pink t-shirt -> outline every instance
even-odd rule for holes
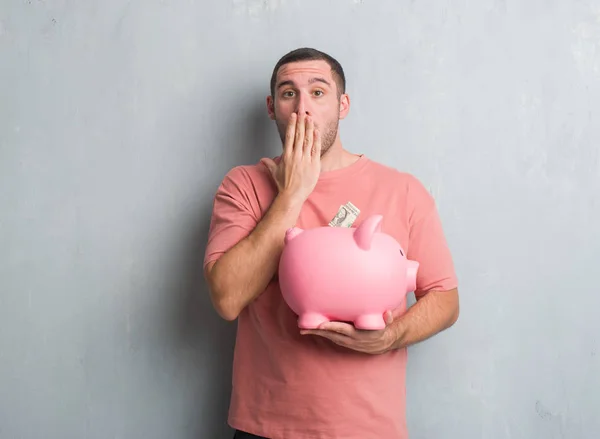
[[[234,357],[232,389],[229,423],[232,427],[272,439],[404,439],[408,437],[405,415],[405,378],[407,351],[403,349],[380,355],[368,355],[345,349],[321,337],[300,335],[296,316],[283,300],[275,277],[263,293],[239,315]],[[383,214],[382,231],[395,237],[407,253],[407,257],[420,263],[417,279],[417,296],[433,289],[448,290],[458,286],[451,257],[433,198],[415,177],[375,162],[362,155],[356,162],[345,168],[322,173],[316,187],[304,205],[296,225],[302,228],[325,226],[333,219],[340,207],[349,201],[361,211],[353,227],[372,214]],[[212,262],[250,233],[265,213],[276,194],[276,189],[266,168],[259,163],[251,166],[238,166],[228,173],[217,191],[204,263]]]

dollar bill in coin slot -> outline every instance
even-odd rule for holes
[[[349,201],[345,205],[341,205],[337,213],[334,218],[330,221],[329,226],[334,227],[351,227],[357,218],[361,211]]]

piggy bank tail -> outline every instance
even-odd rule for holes
[[[407,263],[408,264],[407,269],[407,276],[406,280],[407,282],[406,286],[407,290],[406,291],[407,293],[415,291],[416,287],[417,271],[418,273],[419,263],[411,260],[408,260]]]

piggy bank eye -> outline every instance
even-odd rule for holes
[[[404,256],[404,254],[401,248],[400,250],[399,250],[401,255]]]

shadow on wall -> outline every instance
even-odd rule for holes
[[[197,370],[199,378],[189,380],[197,386],[193,403],[190,407],[188,417],[191,428],[190,437],[226,437],[231,430],[226,423],[231,388],[232,356],[235,337],[236,323],[223,321],[213,308],[202,270],[202,265],[209,225],[211,204],[204,201],[198,209],[197,225],[184,232],[188,234],[188,245],[181,269],[182,283],[181,296],[176,304],[173,325],[177,332],[175,342],[187,353],[186,360],[191,362],[191,370]]]
[[[268,118],[264,105],[264,98],[256,97],[247,112],[239,112],[239,101],[234,93],[230,106],[230,114],[239,115],[222,126],[223,132],[214,137],[221,139],[215,148],[223,161],[221,169],[214,169],[210,179],[203,182],[211,185],[211,190],[205,190],[203,199],[199,202],[189,227],[182,230],[185,245],[183,255],[176,255],[177,259],[184,262],[178,268],[181,281],[181,295],[177,298],[171,322],[176,331],[174,342],[188,353],[202,378],[197,384],[196,404],[192,405],[189,417],[191,426],[190,437],[230,437],[233,433],[226,423],[230,397],[233,350],[237,323],[225,321],[218,316],[211,303],[202,268],[209,228],[214,194],[224,175],[229,169],[242,164],[255,163],[262,157],[278,154],[277,145],[278,137],[272,137],[269,132],[274,130],[273,122]],[[234,130],[226,128],[236,126]]]
[[[239,111],[239,100],[232,99],[231,103],[228,107],[235,116],[228,123],[233,129],[223,135],[223,141],[220,145],[220,159],[227,170],[237,165],[246,164],[253,164],[264,157],[271,157],[281,154],[282,150],[281,141],[275,123],[268,116],[265,100],[266,96],[257,92],[252,95],[246,111]],[[240,90],[238,95],[248,92],[244,90]]]

